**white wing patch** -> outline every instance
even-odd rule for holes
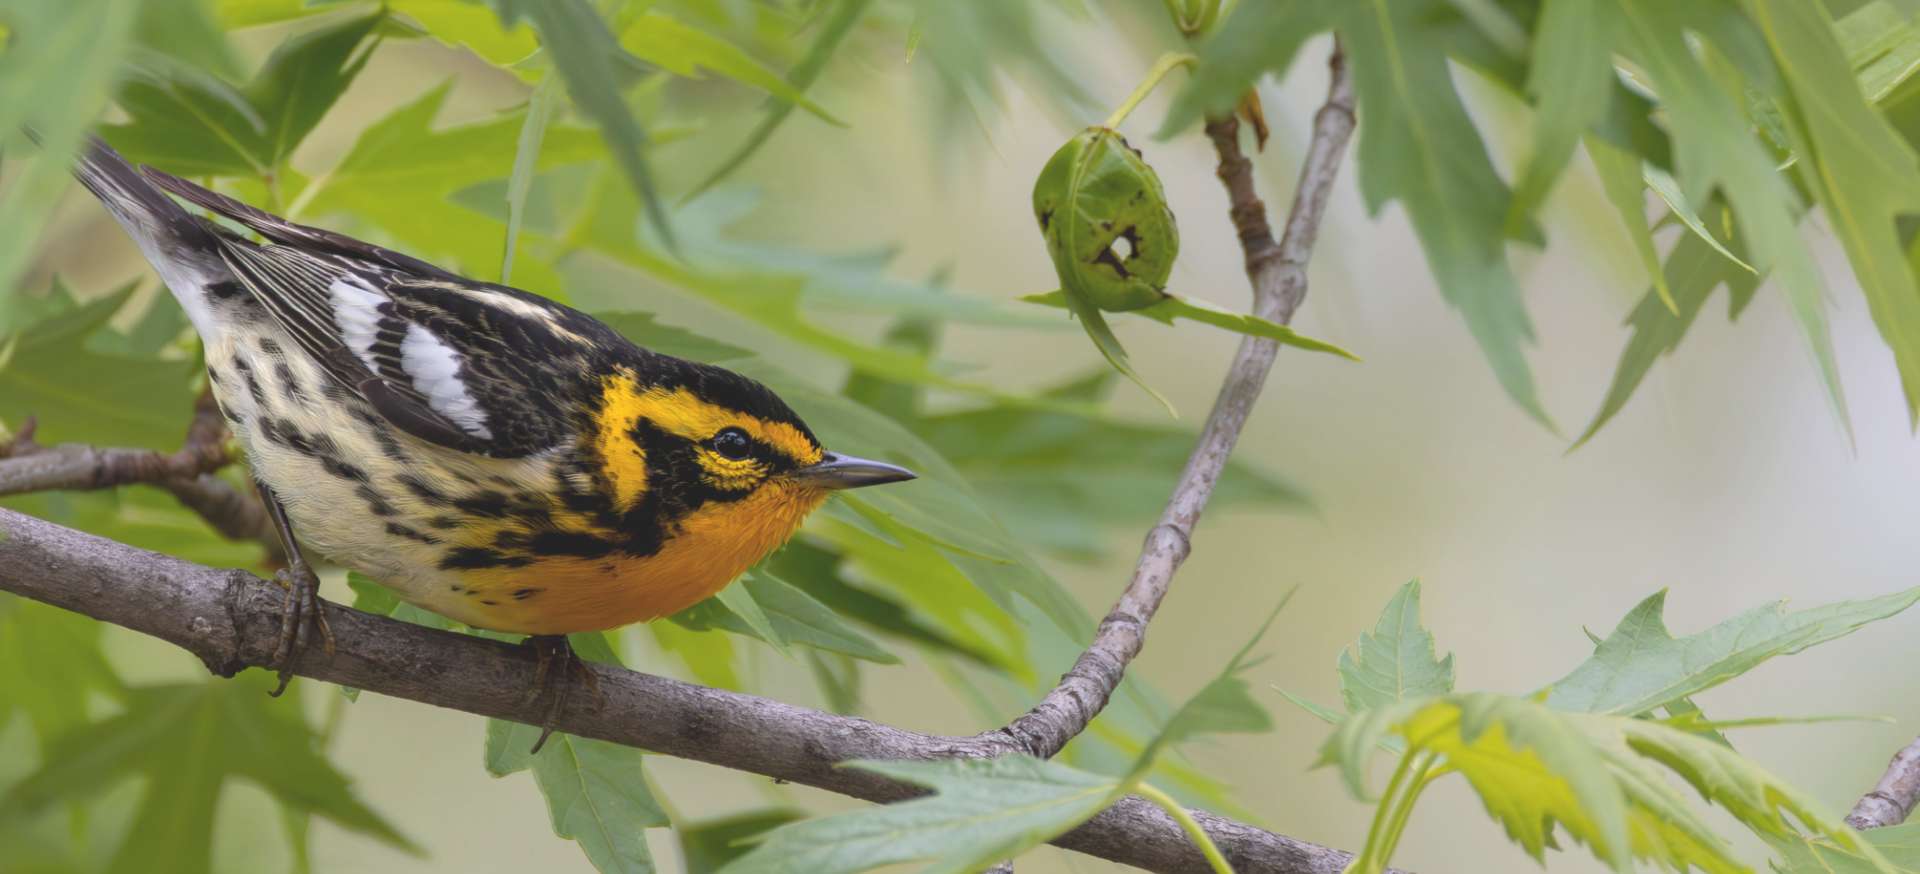
[[[401,345],[401,366],[419,392],[425,396],[430,407],[468,433],[483,439],[491,439],[492,435],[486,424],[486,416],[459,377],[461,357],[430,331],[415,323],[408,327]]]
[[[381,314],[378,307],[388,302],[388,298],[376,292],[362,281],[352,276],[343,276],[329,285],[335,323],[339,326],[344,342],[370,370],[377,370],[377,364],[371,350],[376,340]],[[427,334],[428,339],[437,345],[438,341]],[[410,332],[406,340],[413,340]],[[409,365],[408,372],[413,373]]]

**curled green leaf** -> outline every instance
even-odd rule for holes
[[[1037,179],[1033,195],[1034,212],[1064,288],[1102,310],[1118,312],[1142,308],[1160,302],[1179,247],[1177,228],[1157,175],[1116,130],[1092,126],[1076,136],[1053,155]]]

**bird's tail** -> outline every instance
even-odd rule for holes
[[[188,313],[203,340],[211,340],[220,330],[213,313],[209,290],[235,279],[219,254],[220,239],[214,229],[182,207],[103,141],[95,136],[88,141],[74,169],[75,177],[96,196],[134,241]]]

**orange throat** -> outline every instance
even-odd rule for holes
[[[574,557],[547,558],[527,567],[477,570],[462,574],[466,606],[484,615],[461,620],[497,631],[542,635],[599,631],[671,615],[713,595],[787,541],[829,494],[823,490],[771,481],[740,501],[708,504],[678,520],[659,551],[651,555],[589,559]]]

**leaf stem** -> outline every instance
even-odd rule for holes
[[[1103,126],[1110,129],[1116,129],[1124,120],[1158,85],[1176,67],[1191,67],[1198,61],[1194,54],[1182,52],[1170,52],[1161,56],[1125,101],[1106,119]],[[1175,0],[1167,0],[1171,4]]]
[[[1396,801],[1412,769],[1413,762],[1422,756],[1417,750],[1409,750],[1399,761],[1382,796],[1371,823],[1366,841],[1360,853],[1346,869],[1346,874],[1374,874],[1384,868],[1384,859],[1379,858],[1383,831],[1397,810]]]
[[[1137,782],[1131,787],[1131,791],[1161,807],[1177,822],[1204,856],[1216,874],[1235,874],[1232,868],[1218,848],[1200,825],[1177,800],[1156,787],[1144,782]]]

